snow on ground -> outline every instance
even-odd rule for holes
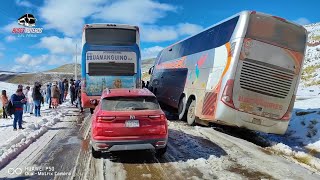
[[[289,125],[287,131],[284,135],[274,135],[272,134],[258,133],[273,144],[273,146],[267,149],[295,159],[316,169],[320,170],[320,131],[320,89],[319,87],[314,86],[312,87],[299,87],[296,100]]]
[[[302,177],[305,179],[315,179],[319,178],[318,169],[319,161],[316,159],[311,159],[310,163],[315,166],[308,166],[296,160],[293,163],[280,157],[275,153],[269,153],[262,148],[245,140],[219,132],[209,127],[204,127],[198,126],[194,127],[190,127],[183,123],[169,122],[169,129],[185,133],[183,137],[177,137],[178,141],[184,141],[189,142],[184,144],[174,142],[174,147],[169,146],[169,149],[174,149],[179,150],[173,158],[178,158],[177,161],[170,162],[170,164],[181,172],[193,172],[198,179],[255,179],[258,177],[262,179],[301,179]],[[199,149],[207,149],[203,146],[199,146],[199,142],[204,142],[211,143],[211,148],[213,152],[209,153],[205,151],[199,153]],[[179,160],[180,153],[185,153],[186,150],[190,155],[187,160]],[[191,142],[189,138],[191,136],[200,138],[198,143]],[[169,151],[169,157],[174,154]],[[188,146],[188,148],[184,148],[180,146]],[[299,157],[300,153],[295,156]],[[190,177],[194,177],[191,174]]]
[[[63,116],[62,112],[57,112],[53,111],[49,113],[45,113],[45,111],[42,112],[42,117],[35,117],[28,114],[24,114],[23,120],[23,124],[24,130],[13,131],[13,119],[0,119],[0,168],[7,164],[9,162],[16,156],[29,146],[33,142],[41,136],[49,130],[47,129],[58,123]]]

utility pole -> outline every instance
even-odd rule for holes
[[[75,82],[77,79],[77,42],[76,44],[75,57]]]

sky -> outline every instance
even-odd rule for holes
[[[320,16],[318,12],[318,7],[320,7],[320,1],[313,0],[308,2],[299,0],[195,0],[86,0],[6,0],[1,2],[0,11],[0,70],[26,72],[36,72],[48,70],[69,63],[75,63],[76,53],[79,63],[81,48],[81,34],[84,24],[95,23],[118,23],[136,25],[140,26],[141,38],[141,44],[142,59],[155,57],[160,50],[169,45],[187,37],[193,35],[210,26],[243,10],[254,10],[282,17],[286,19],[303,25],[313,23],[320,22]],[[17,20],[26,13],[30,13],[34,15],[37,20],[35,28],[42,28],[42,33],[36,35],[32,37],[22,37],[17,34],[12,33],[12,28],[20,28],[23,26],[18,25]]]

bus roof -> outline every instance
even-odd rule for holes
[[[123,24],[106,23],[96,23],[94,24],[86,24],[84,27],[84,29],[89,28],[112,28],[127,29],[138,30],[139,32],[139,28],[138,26]]]
[[[175,45],[192,37],[211,28],[223,23],[224,22],[225,22],[237,16],[246,15],[250,15],[252,13],[260,14],[262,15],[275,17],[275,18],[284,20],[284,19],[279,17],[268,14],[255,11],[249,10],[244,10],[246,11],[242,11],[229,17],[218,22],[204,29],[196,34],[186,37],[186,38],[174,43],[175,44],[172,44],[164,48],[165,49],[170,48]],[[286,22],[299,26],[303,27],[303,26],[289,21],[285,20]]]

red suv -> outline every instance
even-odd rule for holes
[[[92,116],[91,137],[92,155],[96,158],[100,157],[102,151],[111,152],[111,151],[134,150],[140,150],[153,149],[156,151],[156,155],[160,156],[166,153],[168,136],[168,128],[166,116],[160,107],[154,94],[147,89],[107,89],[103,92],[100,100]]]

